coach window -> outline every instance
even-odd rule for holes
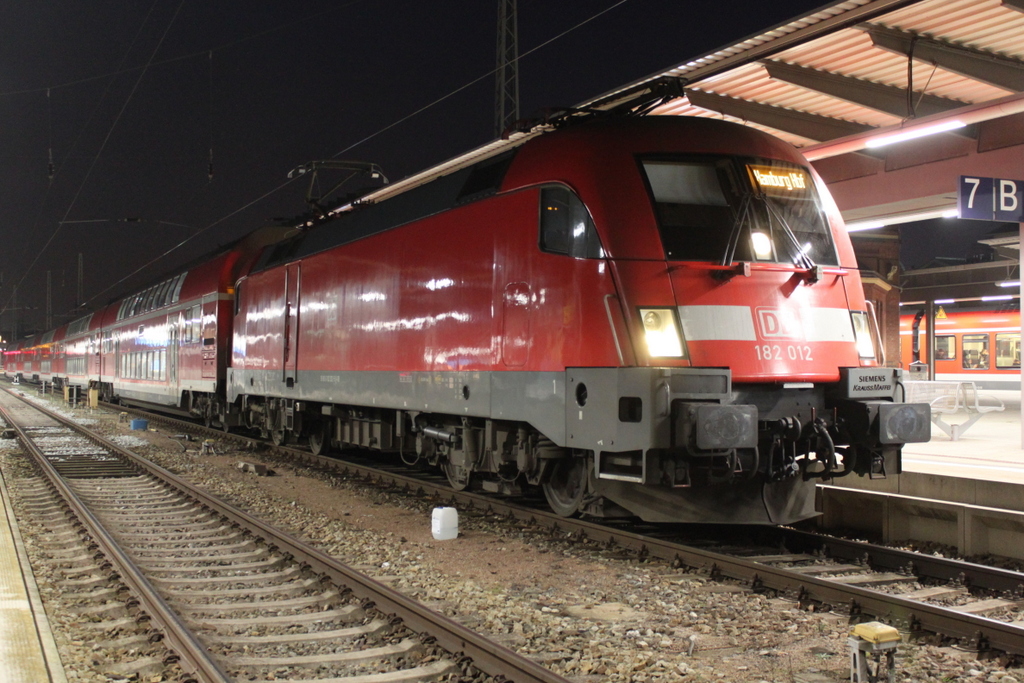
[[[956,353],[955,336],[951,335],[937,335],[935,338],[935,360],[948,360],[955,359]]]
[[[172,288],[171,295],[171,299],[170,303],[177,303],[179,300],[181,288],[184,281],[185,274],[183,272],[174,278],[174,284]]]
[[[196,305],[186,309],[184,322],[183,337],[183,343],[194,343],[200,340],[200,317],[201,313],[200,306]]]
[[[154,298],[153,306],[154,310],[160,308],[167,304],[166,296],[170,281],[165,281],[158,286],[156,290],[156,294]]]
[[[145,313],[152,310],[152,303],[154,296],[155,292],[155,288],[151,288],[145,289],[143,302],[139,313]]]
[[[996,367],[1002,369],[1016,369],[1021,367],[1021,337],[1020,333],[997,333],[995,341],[996,357]]]
[[[151,311],[157,307],[157,296],[159,288],[158,286],[154,286],[148,290],[147,298],[145,308],[146,312]]]
[[[565,187],[557,186],[542,189],[540,203],[540,245],[542,250],[550,253],[563,254],[577,258],[601,258],[603,253],[593,221],[586,207],[576,194]]]
[[[129,316],[133,316],[137,315],[141,312],[141,308],[143,300],[143,294],[140,293],[135,296],[130,309]]]
[[[174,289],[174,281],[168,280],[160,290],[160,305],[165,306],[171,303],[171,293]]]
[[[986,334],[965,335],[963,337],[963,368],[968,369],[989,369],[989,336]]]

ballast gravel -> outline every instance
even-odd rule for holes
[[[430,518],[435,501],[385,491],[361,481],[290,466],[235,447],[227,441],[216,441],[211,454],[200,454],[200,444],[171,438],[178,435],[152,425],[148,431],[133,431],[112,412],[72,410],[77,419],[95,421],[90,427],[218,496],[283,529],[373,577],[578,683],[683,681],[688,682],[818,683],[850,680],[847,617],[801,610],[792,600],[751,593],[749,589],[601,546],[576,540],[504,518],[460,510],[458,539],[443,541],[432,539]],[[1024,671],[997,661],[978,661],[971,652],[906,639],[897,653],[897,681],[1023,683]],[[70,625],[71,634],[58,637],[74,681],[111,680],[86,674],[95,657]],[[0,467],[12,476],[21,453],[0,439]],[[263,478],[237,469],[239,461],[267,464],[277,475]],[[38,577],[43,594],[54,591],[46,574]],[[58,631],[68,625],[66,616],[50,614]]]

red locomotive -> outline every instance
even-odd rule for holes
[[[943,306],[938,307],[935,322],[935,379],[950,381],[972,381],[979,389],[1021,391],[1021,330],[1019,300],[996,310],[987,302],[978,302],[986,308],[969,308],[970,304],[961,304],[968,307],[948,310]],[[926,333],[927,324],[923,322],[923,309],[901,315],[901,359],[905,368],[910,368],[912,363],[928,363],[927,343],[923,343]],[[917,336],[917,358],[914,354],[914,337]]]
[[[521,138],[407,181],[403,190],[375,193],[318,221],[273,235],[256,234],[214,259],[96,314],[100,328],[89,325],[100,367],[88,379],[111,397],[173,405],[225,426],[254,428],[278,441],[305,438],[315,452],[346,444],[392,452],[441,467],[456,488],[472,485],[507,494],[539,485],[553,509],[562,515],[636,516],[649,521],[787,523],[812,516],[814,478],[899,472],[902,443],[929,439],[928,406],[900,403],[900,370],[878,366],[874,334],[849,239],[823,183],[792,147],[753,129],[708,119],[649,117],[596,119]],[[15,351],[9,371],[32,349]]]

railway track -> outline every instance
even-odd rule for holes
[[[64,568],[67,586],[96,602],[82,611],[105,626],[124,629],[119,645],[146,643],[146,654],[135,668],[177,666],[187,679],[199,682],[239,680],[385,682],[444,680],[499,680],[556,683],[565,679],[286,535],[243,512],[189,486],[186,482],[78,425],[38,406],[0,409],[44,474],[22,493],[30,510],[53,531],[39,541]]]
[[[980,654],[1003,653],[1017,658],[1024,657],[1024,573],[786,528],[742,529],[730,543],[696,541],[693,527],[622,524],[599,524],[585,520],[563,518],[519,500],[498,498],[469,491],[453,491],[442,476],[413,477],[408,469],[392,466],[357,451],[337,456],[316,456],[303,449],[261,443],[271,457],[326,470],[340,476],[357,477],[380,486],[417,495],[426,495],[459,507],[530,522],[575,539],[619,547],[643,556],[660,558],[676,566],[705,572],[716,578],[741,582],[754,591],[774,591],[791,596],[807,608],[843,611],[853,620],[877,618],[899,626],[904,630],[942,642],[953,641]],[[249,437],[210,430],[190,423],[145,413],[152,419],[168,422],[174,429],[251,444]]]

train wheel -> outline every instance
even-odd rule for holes
[[[580,505],[586,492],[588,475],[587,470],[586,459],[581,457],[568,457],[557,460],[546,482],[541,485],[548,503],[552,510],[557,514],[564,517],[574,516],[579,511]]]
[[[326,422],[314,424],[309,434],[308,441],[311,451],[314,455],[318,456],[328,451],[330,442],[328,431],[328,424]]]
[[[466,489],[469,483],[471,474],[469,469],[461,466],[455,465],[446,459],[441,463],[441,467],[453,489],[460,491]]]
[[[283,428],[281,429],[274,429],[270,431],[270,435],[272,443],[276,446],[283,446],[286,441],[286,432]]]

